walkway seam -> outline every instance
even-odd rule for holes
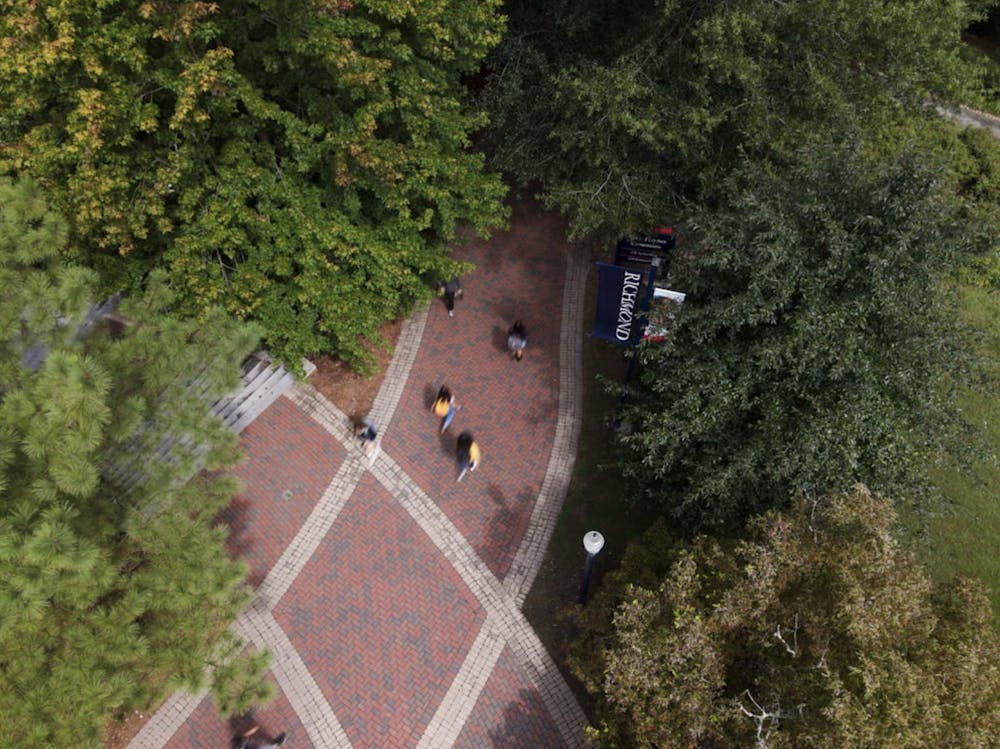
[[[268,610],[273,609],[294,582],[320,546],[345,504],[351,496],[364,473],[363,456],[349,453],[310,514],[257,589],[255,597],[256,601],[265,603]]]
[[[461,733],[506,645],[506,639],[491,618],[487,618],[480,630],[458,672],[428,725],[416,749],[437,749],[454,745]]]
[[[347,449],[347,454],[312,511],[255,592],[253,604],[232,624],[232,631],[275,654],[271,671],[313,743],[324,749],[350,749],[350,739],[299,653],[271,612],[321,545],[368,469],[423,530],[485,610],[486,617],[472,645],[425,730],[418,747],[428,749],[453,745],[459,738],[505,648],[509,650],[538,693],[567,747],[582,747],[586,717],[561,673],[520,609],[539,570],[569,486],[580,432],[582,298],[589,265],[576,253],[568,252],[560,328],[558,416],[548,464],[532,515],[505,581],[500,581],[433,499],[384,451],[370,465],[353,438],[347,416],[308,383],[299,383],[285,396]],[[402,325],[399,341],[369,415],[377,425],[388,428],[399,404],[418,353],[428,317],[429,305],[424,304]],[[170,696],[129,745],[129,749],[158,749],[171,739],[207,695],[207,689],[197,694],[179,691]]]
[[[490,617],[496,621],[512,650],[546,705],[564,741],[569,747],[583,746],[583,728],[587,722],[583,712],[555,664],[509,593],[450,520],[425,492],[384,452],[372,468],[374,475],[420,526],[460,576]]]
[[[269,648],[274,656],[271,666],[271,671],[314,745],[326,749],[350,749],[351,744],[347,735],[308,668],[280,625],[270,612],[250,609],[239,618],[234,628],[239,636],[252,642],[260,648]]]
[[[388,492],[412,517],[440,551],[445,559],[458,574],[505,638],[512,652],[538,690],[564,741],[571,747],[583,746],[583,728],[587,722],[582,710],[552,659],[511,595],[440,508],[434,502],[384,450],[368,468]],[[289,396],[315,420],[350,449],[356,447],[344,428],[337,428],[347,417],[311,385],[300,384]],[[486,685],[483,681],[478,683],[480,691]]]
[[[319,743],[324,747],[351,747],[346,737],[336,717],[325,700],[314,709],[309,706],[316,701],[315,681],[270,612],[295,580],[320,544],[346,502],[353,493],[364,472],[362,456],[349,453],[310,514],[256,591],[251,605],[230,628],[239,635],[241,629],[260,632],[270,632],[273,638],[254,637],[256,643],[276,644],[286,660],[290,659],[289,647],[300,665],[286,673],[279,681],[285,691],[299,689],[298,678],[309,696],[308,700],[299,699],[298,703],[308,710],[303,714],[295,707],[304,726],[312,725],[325,736],[330,733],[338,743]],[[206,692],[195,695],[179,690],[171,696],[129,744],[127,749],[160,749],[181,727],[204,697]],[[260,617],[265,615],[274,627],[262,625]],[[281,666],[277,661],[271,666],[276,677]],[[291,703],[295,705],[291,694],[287,694]],[[329,424],[331,434],[338,434]]]
[[[129,743],[127,749],[160,749],[188,719],[208,693],[206,688],[197,693],[193,693],[183,690],[175,691],[156,711],[149,720]]]
[[[372,407],[371,416],[376,425],[382,425],[385,429],[390,424],[402,395],[421,343],[428,316],[429,304],[425,303],[419,306],[413,317],[404,321],[394,353]]]
[[[582,330],[584,294],[589,265],[579,252],[569,248],[567,261],[568,265],[563,297],[560,332],[559,395],[557,425],[546,473],[526,531],[505,581],[519,608],[523,605],[540,568],[570,485],[579,442],[583,391],[582,374]]]

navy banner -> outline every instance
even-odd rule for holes
[[[634,270],[606,263],[598,262],[599,280],[597,311],[592,334],[596,337],[623,345],[628,345],[634,342],[632,328],[633,320],[638,314],[639,292],[643,277],[642,273]]]

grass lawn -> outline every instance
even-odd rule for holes
[[[960,404],[970,423],[984,430],[989,444],[989,452],[969,470],[953,462],[935,468],[931,473],[934,482],[949,501],[950,507],[941,515],[929,520],[927,542],[919,547],[918,552],[935,579],[946,579],[956,574],[979,578],[990,588],[996,626],[1000,627],[1000,467],[997,462],[1000,451],[1000,393],[994,381],[985,393],[967,393]],[[983,336],[980,355],[992,377],[1000,379],[1000,294],[968,287],[963,294],[963,315]]]
[[[525,602],[524,612],[550,653],[568,677],[564,667],[565,643],[574,633],[572,613],[579,590],[586,556],[582,543],[586,531],[598,530],[605,536],[606,545],[595,561],[590,590],[595,590],[605,572],[617,565],[629,541],[641,534],[653,520],[655,514],[643,511],[626,497],[619,472],[605,468],[614,462],[613,435],[606,425],[617,404],[617,398],[604,392],[602,386],[594,380],[598,373],[620,380],[625,372],[627,349],[591,338],[582,330],[583,350],[584,393],[580,443],[570,488],[539,573]],[[596,271],[591,272],[584,309],[593,311],[596,297]],[[581,686],[570,680],[579,697],[584,697]],[[593,317],[588,313],[584,316],[588,331]]]

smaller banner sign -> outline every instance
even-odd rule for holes
[[[653,257],[667,257],[671,249],[675,246],[676,238],[672,227],[663,228],[654,226],[653,235],[635,237],[630,239],[624,238],[617,243],[615,257],[615,263],[650,264]]]
[[[637,315],[640,302],[639,292],[643,279],[643,273],[630,269],[606,263],[598,262],[599,282],[597,311],[592,333],[596,337],[623,345],[633,344],[632,324]]]

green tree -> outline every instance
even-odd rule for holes
[[[796,161],[776,166],[748,163],[727,183],[725,204],[713,210],[692,210],[676,284],[689,295],[666,344],[643,347],[639,382],[624,416],[634,429],[621,439],[627,448],[623,470],[688,529],[714,525],[735,527],[798,489],[815,494],[843,487],[844,477],[853,477],[884,493],[917,492],[925,463],[941,445],[958,446],[959,422],[945,371],[960,374],[967,362],[955,318],[955,298],[944,278],[990,246],[991,237],[965,221],[962,203],[953,196],[946,168],[908,151],[886,166],[850,144],[831,154],[806,149]]]
[[[298,356],[332,350],[359,364],[365,360],[364,338],[377,340],[377,326],[429,294],[429,282],[459,269],[447,250],[463,225],[482,233],[504,221],[502,183],[484,171],[482,155],[470,151],[470,134],[486,122],[467,102],[461,79],[500,38],[499,0],[290,0],[199,2],[79,2],[75,0],[15,0],[0,17],[0,168],[34,175],[73,222],[72,257],[98,270],[105,290],[139,289],[152,269],[166,269],[182,309],[198,315],[219,306],[238,318],[261,321],[271,350],[296,365]]]
[[[546,3],[509,1],[509,34],[488,61],[492,75],[481,99],[491,115],[495,165],[526,183],[540,182],[546,203],[566,213],[577,236],[601,230],[618,235],[674,219],[680,197],[714,199],[727,172],[745,153],[756,159],[785,153],[817,133],[839,132],[846,123],[875,129],[905,113],[921,110],[928,96],[945,102],[965,98],[976,77],[971,63],[961,54],[960,33],[989,3],[972,0],[903,0],[884,4],[861,0],[829,0],[706,2],[699,0],[633,0],[608,4],[600,0],[558,0]]]
[[[187,385],[195,378],[208,395],[228,393],[238,381],[239,363],[259,339],[259,332],[217,313],[203,326],[171,313],[169,292],[155,275],[146,295],[126,301],[122,308],[130,323],[123,335],[112,339],[103,327],[85,327],[84,314],[94,297],[93,272],[62,264],[59,257],[67,235],[66,223],[48,209],[37,184],[1,179],[0,188],[0,490],[0,704],[7,744],[14,746],[99,746],[104,723],[115,712],[147,706],[173,688],[201,686],[206,663],[222,666],[216,690],[225,708],[240,707],[269,693],[261,678],[265,655],[240,656],[225,628],[247,602],[244,565],[229,558],[224,543],[227,530],[213,522],[236,488],[231,477],[192,474],[197,465],[218,470],[236,458],[236,438],[208,413],[206,400]],[[164,457],[160,448],[175,444]]]
[[[956,161],[960,191],[974,200],[978,213],[972,220],[995,227],[994,235],[1000,234],[1000,144],[989,129],[971,127],[961,132],[957,146],[953,152],[959,155]],[[1000,289],[1000,242],[996,242],[990,253],[979,259],[963,272],[963,281],[991,289]]]
[[[991,625],[991,610],[982,585],[962,578],[933,587],[918,564],[891,534],[895,519],[891,503],[858,486],[851,492],[812,502],[801,499],[790,512],[769,514],[750,523],[746,539],[728,547],[703,536],[688,547],[663,549],[663,528],[651,529],[640,549],[630,550],[620,571],[613,574],[582,616],[583,633],[571,657],[574,671],[600,700],[598,725],[590,735],[607,747],[766,747],[903,749],[953,747],[985,749],[994,744],[1000,728],[1000,637]],[[631,583],[637,569],[647,581]]]

